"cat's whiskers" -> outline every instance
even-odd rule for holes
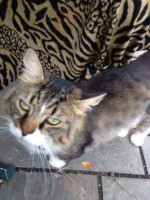
[[[45,161],[42,151],[40,149],[40,154],[44,167],[44,172],[46,168],[46,166],[47,162],[46,164]]]
[[[9,131],[8,122],[10,123],[11,121],[11,120],[1,115],[0,116],[1,119],[4,120],[4,122],[2,122],[2,126],[0,126],[0,133],[2,133],[2,131],[5,132]],[[1,131],[1,130],[3,130]]]
[[[40,150],[40,151],[43,157],[44,158],[49,169],[51,172],[51,169],[49,165],[44,151],[42,147]]]
[[[42,164],[43,162],[43,168],[44,166],[43,171],[43,172],[45,176],[46,182],[47,180],[45,169],[46,167],[45,162],[45,160],[48,167],[49,171],[51,175],[52,181],[51,180],[52,186],[52,190],[51,188],[52,192],[52,198],[53,196],[54,189],[55,183],[54,178],[49,164],[47,160],[45,152],[43,148],[42,147],[39,149],[40,153],[39,153],[41,158],[41,162],[43,160]]]
[[[48,147],[45,148],[46,150],[53,159],[55,159],[55,158],[54,154],[50,151]]]
[[[45,169],[45,163],[41,154],[41,152],[39,148],[38,147],[39,156],[41,163],[41,164],[43,171],[46,182],[47,182],[47,179]]]
[[[37,164],[39,171],[40,173],[40,167],[42,167],[40,162],[42,162],[40,160],[39,153],[37,153],[38,150],[36,146],[37,151],[36,149],[36,153],[35,156],[36,154]]]
[[[70,180],[71,180],[72,183],[75,184],[77,183],[64,171],[65,176]]]
[[[0,126],[0,133],[3,132],[7,133],[9,136],[10,134],[8,134],[9,129],[9,127],[7,126]]]
[[[29,162],[30,163],[31,161],[31,169],[34,169],[32,168],[32,164],[33,152],[33,145],[32,147],[30,155]]]
[[[9,129],[8,128],[7,126],[3,126],[3,128],[1,125],[0,129],[7,129],[5,128]]]
[[[3,133],[8,134],[5,129],[1,129],[3,130],[0,130],[0,134]]]
[[[4,136],[5,138],[6,134],[7,136],[6,131],[2,131],[1,133],[0,131],[0,137]]]
[[[60,152],[62,153],[69,154],[70,156],[71,153],[64,151],[66,150],[60,149],[59,148],[55,146],[55,149]]]
[[[0,139],[3,143],[7,142],[8,139],[11,139],[12,135],[7,133],[4,129],[3,131],[0,131]]]
[[[9,130],[9,127],[7,126],[0,126],[0,130]]]
[[[0,128],[0,132],[6,132],[8,134],[9,129],[5,128]]]
[[[47,159],[46,156],[45,152],[43,148],[40,149],[42,156],[43,154],[43,157],[45,160],[48,167],[49,171],[51,175],[52,181],[51,180],[52,186],[52,196],[53,198],[53,194],[55,185],[54,177],[49,164]]]
[[[0,119],[1,118],[4,120],[11,122],[12,121],[8,118],[4,116],[0,115]]]
[[[50,166],[46,157],[45,150],[44,152],[43,148],[41,148],[41,152],[45,160],[47,165],[52,177],[53,178]]]
[[[31,169],[35,168],[34,167],[34,163],[35,151],[35,147],[33,145],[32,152],[33,152],[32,157]]]
[[[1,126],[0,129],[0,134],[1,138],[3,136],[9,135],[10,136],[12,134],[8,134],[9,128],[8,126]]]
[[[58,172],[62,172],[65,173],[64,169],[65,170],[71,165],[67,164],[69,165],[63,167],[58,170]]]
[[[11,121],[5,120],[7,119],[0,118],[0,119],[3,124],[7,124]]]
[[[77,199],[76,196],[77,194],[76,193],[78,186],[77,182],[74,181],[73,178],[72,178],[64,171],[63,170],[63,174],[69,181],[70,182],[71,182],[71,185],[74,189],[74,195],[75,195],[73,199]],[[70,186],[70,185],[69,183],[69,188]],[[70,175],[71,175],[71,174],[70,173]]]

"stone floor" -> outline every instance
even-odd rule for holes
[[[95,152],[85,155],[77,159],[73,160],[68,168],[61,172],[54,169],[50,169],[44,157],[36,155],[29,154],[25,147],[21,144],[13,137],[8,132],[4,133],[0,132],[0,161],[15,165],[16,167],[16,171],[13,179],[9,182],[4,182],[0,188],[0,200],[150,200],[150,136],[147,140],[142,148],[135,147],[129,142],[129,138],[119,138],[101,147]],[[89,161],[92,165],[91,169],[85,169],[81,163],[83,161]],[[4,91],[0,91],[0,100],[3,95]],[[1,108],[0,115],[3,114]]]

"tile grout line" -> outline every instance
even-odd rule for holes
[[[144,175],[130,174],[116,173],[114,173],[114,177],[125,178],[130,178],[143,179],[150,179],[150,176],[148,175]],[[107,176],[111,177],[113,176],[109,175]]]
[[[94,175],[98,176],[96,175],[111,177],[111,173],[110,172],[106,172],[92,171],[75,170],[63,170],[63,172],[60,172],[56,169],[52,169],[50,170],[46,168],[44,170],[41,168],[26,168],[16,167],[16,172],[22,171],[29,172],[37,172],[37,173],[45,171],[43,172],[51,172],[61,174],[63,174],[64,171],[66,174],[79,174],[90,175]],[[114,176],[116,177],[129,178],[146,179],[150,179],[150,176],[145,174],[143,175],[133,174],[117,173],[114,172]]]
[[[149,176],[146,163],[144,155],[142,148],[143,147],[139,147],[139,150],[141,158],[144,171],[145,175],[148,176]]]
[[[97,176],[98,192],[98,194],[99,200],[103,200],[103,194],[102,181],[102,177],[100,173],[98,173]]]

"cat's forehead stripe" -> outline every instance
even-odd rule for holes
[[[54,115],[57,111],[57,107],[56,107],[52,110],[51,115]]]
[[[48,93],[47,92],[47,91],[40,89],[42,90],[38,90],[35,94],[34,93],[30,100],[30,103],[33,103],[35,100],[38,104],[38,102],[44,99],[48,98],[48,95],[50,98],[50,94]]]
[[[41,115],[46,109],[46,103],[44,103],[41,108],[40,113]]]
[[[50,105],[47,106],[48,109],[58,105],[59,103],[59,101],[56,101]]]
[[[30,100],[30,103],[33,103],[36,98],[36,101],[39,101],[40,100],[41,92],[42,91],[37,91],[32,97]]]
[[[30,100],[30,104],[33,102],[36,97],[36,95],[33,95]]]

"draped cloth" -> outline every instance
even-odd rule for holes
[[[22,71],[23,67],[23,55],[29,47],[35,49],[41,61],[42,66],[44,70],[48,70],[53,74],[70,81],[76,81],[83,78],[89,78],[95,74],[111,67],[119,67],[130,62],[137,52],[144,50],[150,50],[150,0],[0,0],[0,90],[6,86],[11,82],[15,80]]]

